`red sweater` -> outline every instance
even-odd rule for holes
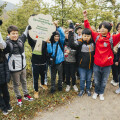
[[[110,36],[110,33],[108,33],[106,37],[101,37],[103,36],[99,33],[95,32],[91,29],[91,27],[88,21],[88,20],[85,20],[84,23],[85,28],[89,28],[92,32],[92,37],[95,43],[96,37],[99,35],[100,36],[96,43],[95,48],[94,63],[99,66],[102,67],[109,66],[113,64],[113,61],[114,57],[113,52],[111,48],[111,45],[109,40]],[[117,45],[117,44],[120,40],[120,32],[119,34],[113,35],[112,34],[113,42],[113,46]]]

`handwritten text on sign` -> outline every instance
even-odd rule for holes
[[[32,39],[37,40],[37,42],[33,51],[34,55],[35,54],[41,55],[42,43],[42,41],[46,41],[52,34],[56,29],[56,28],[52,21],[52,17],[50,15],[38,14],[40,15],[32,16],[30,17],[28,21],[28,22],[32,29],[30,31],[29,29],[29,34]]]

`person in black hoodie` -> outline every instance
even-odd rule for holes
[[[7,84],[10,80],[10,74],[8,66],[7,59],[6,60],[4,49],[6,48],[6,44],[3,40],[0,32],[0,109],[2,110],[3,114],[3,115],[7,115],[8,113],[8,112],[12,111],[12,108],[9,102],[10,101],[10,97]]]
[[[44,40],[42,43],[42,55],[39,55],[32,53],[32,60],[31,58],[32,65],[33,79],[34,88],[35,92],[34,93],[34,97],[37,98],[39,97],[38,92],[38,83],[39,75],[41,75],[41,85],[43,88],[44,89],[48,89],[46,85],[44,85],[45,76],[46,70],[47,54],[47,44]],[[34,50],[37,40],[33,40],[28,33],[28,42],[32,49],[32,51]],[[30,27],[29,25],[29,29],[31,29]]]
[[[71,29],[69,33],[69,38],[67,38],[71,40],[69,40],[70,42],[70,47],[76,49],[77,51],[77,63],[79,67],[78,66],[80,78],[80,93],[77,95],[81,96],[85,93],[84,88],[85,90],[85,81],[86,83],[86,91],[89,97],[90,95],[91,97],[90,87],[91,83],[91,79],[93,71],[93,60],[94,56],[93,58],[94,54],[94,44],[92,40],[91,31],[92,30],[90,30],[86,28],[82,31],[82,40],[77,44],[74,43],[74,34]]]

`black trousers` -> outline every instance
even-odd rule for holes
[[[46,70],[46,64],[42,65],[41,65],[32,64],[33,80],[34,88],[34,90],[38,92],[38,84],[39,74],[41,77],[41,85],[44,85],[44,82]]]
[[[10,100],[10,96],[9,95],[7,83],[3,84],[0,84],[0,106],[1,110],[8,110],[6,109],[10,106],[9,102]]]
[[[112,70],[113,80],[116,82],[118,82],[118,78],[119,70],[119,66],[116,66],[114,63],[112,66]]]
[[[65,66],[66,80],[66,84],[69,85],[70,85],[70,76],[72,79],[72,85],[75,85],[76,83],[76,79],[75,75],[76,69],[76,63],[73,63],[65,62]]]
[[[57,71],[58,73],[58,88],[62,88],[63,74],[63,66],[61,62],[60,64],[54,65],[56,66],[51,66],[51,89],[55,90],[56,77]]]

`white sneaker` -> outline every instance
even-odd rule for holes
[[[73,86],[74,91],[78,92],[78,89],[76,85]]]
[[[119,83],[114,81],[113,79],[111,82],[111,83],[113,86],[117,86]]]
[[[105,100],[104,99],[104,98],[103,94],[100,94],[99,96],[101,101]]]
[[[66,90],[66,92],[69,92],[70,90],[70,85],[67,85]]]
[[[43,83],[47,86],[47,82]]]
[[[109,83],[113,84],[114,80],[110,80],[112,81]]]
[[[120,88],[119,88],[114,92],[117,94],[119,94],[120,92]]]
[[[96,99],[98,95],[98,94],[94,92],[93,96],[91,97],[94,99]]]

